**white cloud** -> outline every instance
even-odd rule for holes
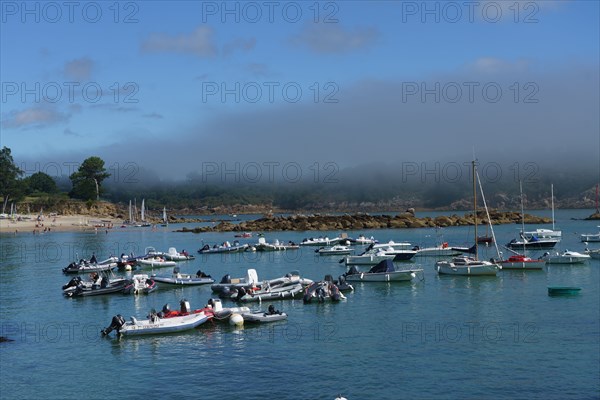
[[[235,50],[250,51],[255,47],[256,43],[256,38],[251,38],[246,40],[241,38],[237,38],[223,46],[223,55],[227,56],[231,55]]]
[[[216,55],[217,51],[216,47],[213,41],[213,29],[206,26],[200,26],[190,33],[177,35],[171,35],[164,33],[154,33],[141,44],[141,48],[143,52],[154,53],[163,53],[163,52],[191,54],[202,57],[210,57]]]
[[[92,60],[86,57],[73,60],[66,63],[64,69],[64,73],[67,78],[72,79],[76,81],[80,81],[89,80],[91,77],[94,64]]]
[[[32,128],[41,128],[69,121],[70,115],[62,113],[53,107],[36,106],[19,111],[11,111],[2,121],[1,126],[5,129]]]
[[[306,47],[316,53],[323,54],[332,53],[332,54],[349,52],[366,48],[371,47],[380,34],[375,28],[363,27],[345,30],[338,24],[309,24],[304,26],[303,30],[297,35],[291,38],[291,43],[295,45]]]
[[[489,74],[507,73],[512,72],[516,73],[521,72],[526,72],[530,66],[530,62],[527,60],[521,59],[514,61],[510,61],[492,57],[481,57],[468,66],[468,70],[478,73]]]

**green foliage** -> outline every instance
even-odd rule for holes
[[[72,197],[84,200],[98,200],[102,191],[101,182],[110,176],[104,167],[104,162],[100,157],[93,156],[86,159],[79,168],[77,172],[73,173],[70,177],[72,182],[73,188],[70,194]]]
[[[0,194],[3,198],[3,211],[10,200],[17,200],[24,195],[24,188],[22,183],[19,179],[24,172],[15,164],[11,154],[10,148],[4,147],[0,151]]]
[[[45,173],[41,172],[37,172],[28,177],[23,180],[24,185],[27,194],[41,193],[52,194],[57,193],[58,189],[57,185],[55,181],[52,177]]]

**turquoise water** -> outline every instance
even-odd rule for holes
[[[80,299],[63,298],[60,287],[70,279],[60,271],[73,259],[96,253],[99,259],[124,252],[142,253],[147,245],[166,251],[171,245],[194,253],[203,244],[234,240],[232,233],[191,234],[173,232],[175,225],[164,228],[115,229],[107,233],[68,233],[1,235],[0,274],[1,335],[11,337],[15,342],[0,344],[0,397],[4,399],[139,398],[175,397],[215,399],[333,399],[340,393],[349,399],[436,399],[459,398],[494,399],[597,399],[600,392],[600,263],[597,259],[583,266],[551,266],[544,271],[502,272],[494,279],[437,276],[430,258],[406,264],[424,267],[424,279],[409,283],[358,284],[343,303],[303,305],[301,300],[272,303],[290,316],[287,322],[234,329],[228,325],[208,323],[187,333],[137,338],[101,338],[99,332],[118,313],[143,317],[152,308],[160,309],[167,302],[174,308],[183,297],[194,307],[202,307],[212,295],[208,286],[159,290],[147,296],[112,295]],[[260,278],[274,278],[296,269],[309,278],[319,280],[326,274],[339,275],[345,271],[338,257],[319,257],[308,247],[295,252],[262,254],[206,255],[180,265],[183,272],[195,273],[200,268],[218,280],[226,273],[242,277],[248,268],[255,268]],[[351,236],[361,233],[385,241],[392,239],[430,246],[440,237],[454,245],[466,245],[473,234],[472,227],[442,229],[382,230],[347,232]],[[586,245],[579,242],[579,234],[597,232],[598,222],[571,220],[589,215],[592,210],[558,210],[557,227],[563,230],[563,239],[556,249],[582,251]],[[571,297],[548,297],[547,285],[573,285],[582,287],[581,294]],[[316,232],[266,232],[267,240],[300,240]],[[494,227],[499,243],[508,243],[518,232],[517,224]],[[484,248],[482,258],[492,256],[491,249]]]

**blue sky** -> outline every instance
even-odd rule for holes
[[[539,154],[552,153],[568,161],[582,155],[600,159],[599,88],[599,3],[594,1],[478,1],[469,6],[464,2],[340,1],[334,2],[160,2],[75,2],[71,11],[61,2],[2,2],[0,72],[2,84],[1,145],[10,147],[16,159],[31,162],[80,161],[90,155],[99,155],[111,162],[132,162],[157,171],[160,177],[177,178],[198,168],[199,160],[213,162],[283,160],[309,165],[314,161],[350,166],[382,159],[412,161],[469,155],[474,145],[479,153],[491,157],[508,152],[526,160],[533,145]],[[503,91],[499,100],[481,88]],[[577,137],[567,149],[564,137]],[[432,145],[448,138],[454,139],[441,147]],[[165,156],[165,148],[179,147]]]

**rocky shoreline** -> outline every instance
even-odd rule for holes
[[[245,221],[235,225],[225,220],[214,226],[189,228],[184,227],[175,232],[191,232],[195,233],[210,232],[227,232],[232,231],[236,232],[253,231],[257,232],[268,231],[320,231],[343,230],[387,229],[464,226],[473,225],[473,214],[442,216],[434,217],[416,217],[413,213],[408,212],[394,215],[349,214],[336,216],[328,215],[297,215],[286,217],[281,216],[260,218],[252,221]],[[521,223],[521,214],[517,212],[510,212],[490,211],[490,218],[493,225]],[[551,223],[551,219],[525,214],[525,224],[544,224]],[[488,224],[487,217],[484,212],[478,212],[478,224]]]

